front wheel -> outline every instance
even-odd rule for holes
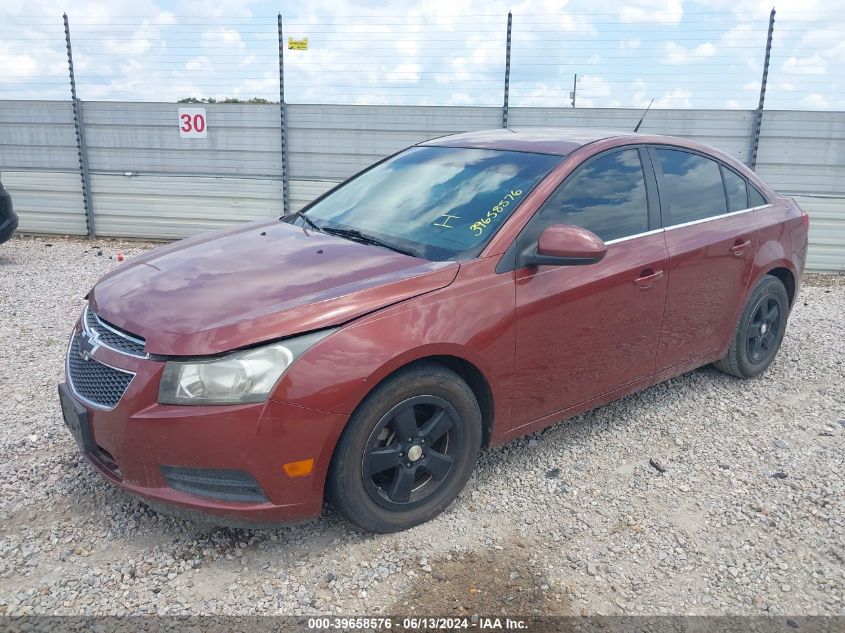
[[[789,309],[789,303],[786,290],[782,282],[775,277],[767,275],[762,278],[754,289],[740,319],[726,357],[714,363],[715,367],[729,374],[744,378],[758,377],[772,363],[784,337]]]
[[[429,520],[444,510],[462,490],[474,466],[481,444],[481,415],[479,406],[470,388],[457,374],[435,363],[421,363],[402,370],[377,387],[354,413],[335,450],[327,481],[328,497],[337,510],[353,523],[366,530],[376,532],[391,532],[405,529]]]

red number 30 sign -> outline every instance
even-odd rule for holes
[[[181,138],[207,138],[207,121],[205,108],[179,108],[179,130]]]

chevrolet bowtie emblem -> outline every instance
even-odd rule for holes
[[[75,338],[79,355],[84,361],[88,361],[100,346],[98,338],[98,334],[84,331],[78,334],[77,334]]]

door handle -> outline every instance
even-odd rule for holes
[[[641,272],[639,277],[634,280],[634,284],[642,290],[646,290],[653,287],[654,283],[663,277],[664,273],[662,270],[654,271],[650,268]]]
[[[745,248],[751,245],[751,240],[745,240],[743,241],[737,240],[735,244],[729,249],[731,253],[735,256],[742,256]]]

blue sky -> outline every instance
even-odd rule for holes
[[[501,105],[507,10],[513,11],[511,105],[569,106],[574,74],[578,73],[576,107],[643,107],[654,97],[656,107],[756,108],[770,3],[753,0],[626,0],[537,0],[521,2],[438,0],[420,2],[319,0],[281,3],[220,0],[199,3],[176,0],[64,0],[5,0],[0,11],[0,98],[68,99],[66,59],[61,14],[66,10],[70,18],[79,93],[81,99],[171,101],[184,97],[261,97],[278,100],[276,13],[283,12],[286,36],[309,38],[309,51],[285,51],[286,94],[288,102],[467,105]],[[845,2],[779,1],[766,107],[773,109],[845,110]]]

